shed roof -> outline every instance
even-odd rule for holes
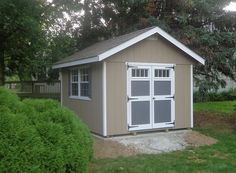
[[[180,49],[194,59],[202,64],[206,63],[205,62],[205,59],[201,57],[194,52],[178,41],[173,37],[158,27],[154,26],[156,27],[150,27],[117,37],[112,38],[107,40],[96,43],[80,51],[79,51],[68,57],[55,63],[52,68],[60,68],[89,63],[101,61],[122,50],[136,43],[141,41],[146,38],[157,33],[163,37],[171,43]]]

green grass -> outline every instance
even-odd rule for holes
[[[222,101],[220,102],[212,102],[196,103],[194,105],[194,111],[199,112],[205,112],[222,113],[232,113],[236,111],[235,109],[236,105],[236,101]]]
[[[157,172],[166,173],[232,173],[236,172],[236,132],[233,125],[214,120],[214,123],[207,123],[204,125],[195,128],[195,130],[199,131],[204,134],[216,138],[218,141],[218,143],[211,146],[205,146],[197,148],[189,148],[183,151],[172,152],[168,154],[154,155],[140,155],[126,158],[108,159],[93,160],[91,164],[88,172],[91,173],[159,173]],[[222,112],[228,113],[231,112],[231,114],[236,120],[236,113],[232,113],[232,105],[236,104],[236,102],[216,102],[215,105],[212,103],[198,103],[194,106],[195,110],[200,111],[210,111],[205,115],[211,117],[215,115],[209,112],[217,112],[217,117],[222,116],[222,118],[228,118]],[[195,112],[195,116],[197,116],[198,112]],[[209,121],[213,120],[210,117]]]

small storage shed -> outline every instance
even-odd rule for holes
[[[136,131],[143,131],[163,129],[181,129],[193,127],[193,65],[197,63],[205,64],[205,60],[158,27],[151,27],[107,40],[99,42],[76,53],[54,64],[53,68],[60,69],[61,89],[61,103],[72,110],[87,124],[91,131],[102,136],[106,136],[126,134]]]

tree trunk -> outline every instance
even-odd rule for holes
[[[5,70],[4,55],[4,53],[3,49],[1,49],[0,47],[0,86],[3,86],[5,82],[5,72],[4,74]]]

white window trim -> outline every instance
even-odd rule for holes
[[[82,81],[81,83],[80,71],[81,69],[85,68],[89,68],[89,66],[82,66],[84,67],[79,67],[70,69],[70,84],[69,82],[70,88],[70,93],[69,98],[72,99],[83,100],[90,101],[91,99],[91,97],[83,96],[80,95],[80,88]],[[76,70],[74,69],[78,70],[78,83],[77,81],[78,85],[78,95],[79,96],[71,95],[72,87],[72,75],[71,71],[74,70]],[[91,83],[89,82],[83,82],[85,83],[89,83],[91,86]]]

